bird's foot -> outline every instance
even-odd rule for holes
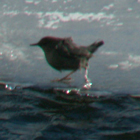
[[[92,85],[92,83],[90,82],[88,82],[82,86],[84,87],[82,88],[86,89],[90,89]]]
[[[83,86],[84,89],[90,89],[92,85],[92,83],[91,83],[89,78],[86,76],[85,77],[85,82],[86,82]]]

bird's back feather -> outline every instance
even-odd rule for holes
[[[73,42],[71,38],[65,38],[64,40],[60,41],[56,47],[57,52],[64,57],[77,58],[86,57],[88,59],[92,56],[92,52],[93,53],[97,50],[99,46],[103,45],[103,41],[95,42],[89,46],[88,47],[82,46],[78,46]]]

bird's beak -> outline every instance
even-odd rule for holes
[[[35,44],[30,44],[30,46],[37,46],[39,44],[37,43],[33,43]]]

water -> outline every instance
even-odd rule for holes
[[[114,140],[119,139],[126,139],[130,140],[135,139],[139,139],[140,135],[140,124],[139,126],[140,121],[139,117],[140,113],[140,103],[139,96],[134,96],[124,93],[114,93],[106,91],[100,91],[96,89],[88,90],[78,90],[75,88],[58,88],[53,89],[34,86],[27,86],[22,88],[18,88],[11,90],[6,90],[1,85],[0,104],[0,125],[1,123],[0,139],[33,139],[37,140],[52,139],[81,139],[79,140],[88,139],[97,139],[101,140],[103,139],[107,140],[112,139]]]
[[[53,139],[82,139],[109,140],[126,139],[135,140],[140,139],[139,111],[140,101],[139,103],[140,80],[139,75],[140,61],[139,46],[140,42],[139,38],[140,12],[140,0],[108,0],[104,1],[76,0],[30,0],[14,1],[5,0],[0,2],[0,64],[1,79],[0,89],[1,93],[0,104],[0,120],[1,126],[0,135],[0,139],[32,139],[36,140]],[[30,43],[35,43],[43,37],[48,36],[68,37],[72,35],[74,42],[80,45],[88,45],[99,39],[104,40],[105,44],[99,49],[89,63],[89,77],[92,82],[92,87],[88,90],[80,90],[84,83],[84,70],[78,71],[71,76],[75,80],[69,85],[49,82],[56,78],[60,78],[67,74],[67,72],[58,72],[53,69],[46,63],[42,50],[37,47],[30,47]]]

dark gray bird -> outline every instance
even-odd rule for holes
[[[64,77],[60,79],[54,80],[57,81],[70,80],[69,76],[77,70],[83,68],[85,69],[85,79],[87,83],[89,82],[87,74],[88,70],[88,60],[92,57],[94,52],[102,45],[104,44],[104,41],[99,41],[95,42],[88,46],[78,46],[73,42],[72,38],[60,38],[48,36],[47,36],[43,38],[37,43],[33,44],[30,45],[33,46],[40,46],[44,52],[46,59],[51,66],[55,69],[59,71],[68,70],[73,70],[69,74]]]

